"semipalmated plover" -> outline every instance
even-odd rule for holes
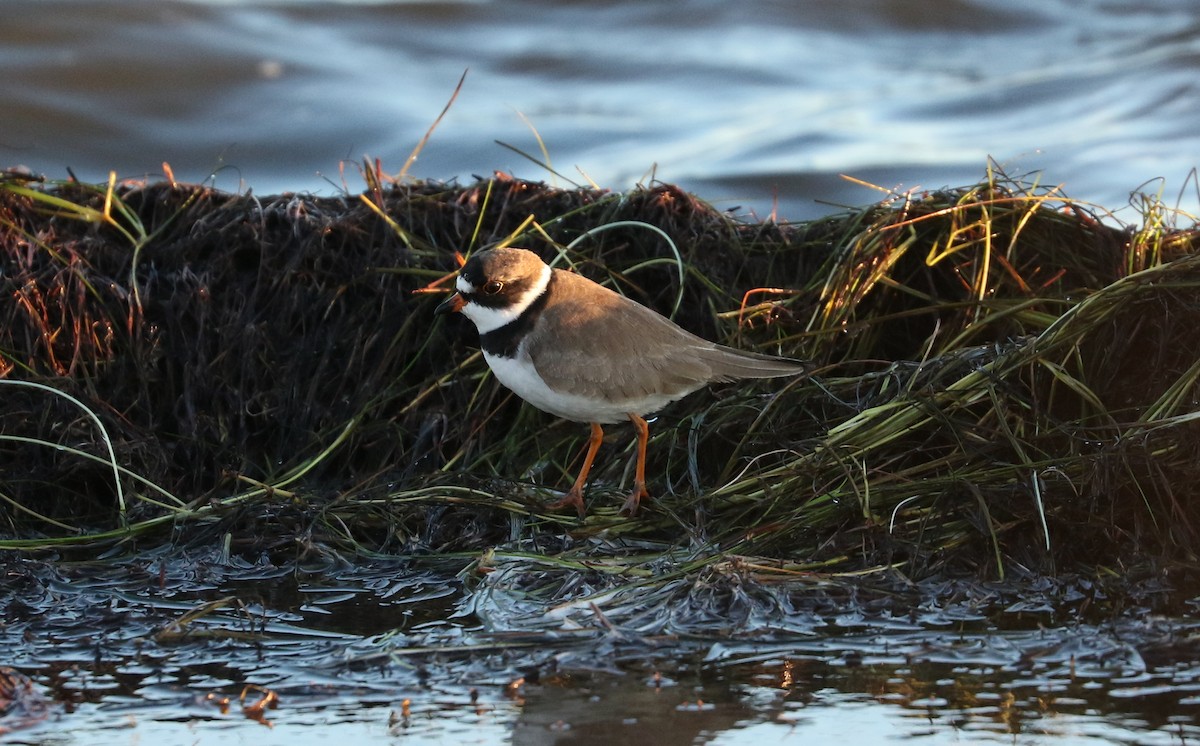
[[[622,513],[634,515],[642,498],[646,498],[645,467],[648,426],[643,417],[713,381],[787,376],[805,372],[802,362],[728,348],[693,335],[660,314],[582,276],[548,266],[537,254],[521,248],[496,248],[475,253],[463,266],[456,280],[457,292],[436,308],[438,314],[462,311],[478,328],[484,359],[500,382],[536,408],[573,421],[591,423],[591,437],[579,475],[566,495],[546,508],[574,507],[584,517],[583,488],[603,436],[602,425],[629,419],[637,430],[638,444],[634,490],[622,507]]]

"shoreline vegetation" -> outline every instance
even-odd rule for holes
[[[547,571],[606,575],[630,584],[694,575],[721,565],[786,578],[898,575],[996,580],[1071,572],[1117,576],[1138,567],[1191,566],[1200,540],[1200,233],[1194,217],[1143,194],[1136,224],[991,169],[978,185],[887,196],[876,204],[793,225],[721,211],[669,184],[616,193],[590,188],[565,189],[499,176],[464,185],[368,179],[364,195],[233,194],[172,182],[89,185],[4,174],[0,186],[0,550],[100,553],[219,541],[231,552],[451,558],[483,575],[510,562]],[[635,520],[615,514],[634,464],[628,431],[613,427],[591,474],[588,521],[541,510],[576,470],[588,430],[526,407],[488,375],[469,324],[432,316],[462,253],[503,242],[533,249],[672,317],[691,331],[724,344],[813,361],[814,375],[795,380],[713,386],[666,408],[652,429],[647,472],[652,499]]]

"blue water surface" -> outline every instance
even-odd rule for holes
[[[1192,0],[816,0],[811,2],[698,0],[634,3],[522,0],[398,2],[128,2],[124,0],[8,0],[0,28],[0,166],[22,165],[57,179],[71,170],[84,180],[161,175],[164,161],[181,181],[200,181],[215,173],[217,187],[267,192],[360,190],[356,166],[366,155],[396,175],[468,70],[462,91],[407,174],[416,178],[464,180],[502,170],[524,178],[589,183],[621,191],[657,179],[679,184],[721,207],[744,206],[759,215],[803,220],[885,196],[842,175],[892,190],[964,185],[983,178],[989,157],[1012,176],[1035,172],[1070,195],[1116,211],[1137,188],[1159,191],[1195,214],[1198,198],[1189,174],[1200,162],[1200,10]],[[539,136],[559,177],[497,141],[542,160]]]

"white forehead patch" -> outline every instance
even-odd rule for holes
[[[474,302],[472,296],[477,290],[460,276],[456,282],[456,288],[465,295],[466,302],[461,312],[476,325],[478,332],[482,335],[500,328],[515,320],[546,290],[553,272],[549,266],[543,265],[539,276],[527,291],[507,305],[494,308],[486,307]]]

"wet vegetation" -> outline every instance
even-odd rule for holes
[[[1181,567],[1192,561],[1200,520],[1192,495],[1200,477],[1197,389],[1200,372],[1200,234],[1192,217],[1142,195],[1137,225],[994,171],[980,184],[932,192],[892,194],[878,204],[798,225],[722,212],[668,184],[618,194],[590,188],[563,189],[497,176],[467,185],[392,182],[371,171],[362,196],[236,195],[181,183],[49,183],[9,173],[0,184],[0,491],[1,549],[30,550],[223,542],[234,551],[458,558],[481,576],[508,563],[554,577],[556,592],[597,573],[633,589],[732,565],[761,575],[851,577],[875,572],[996,579],[1071,571],[1120,575],[1133,566]],[[432,316],[463,253],[498,243],[526,246],[660,310],[701,335],[732,345],[814,361],[814,374],[801,380],[716,386],[668,407],[650,432],[650,508],[632,521],[615,514],[632,467],[632,437],[615,427],[593,470],[587,522],[541,509],[576,469],[588,430],[525,407],[488,375],[469,323]]]

